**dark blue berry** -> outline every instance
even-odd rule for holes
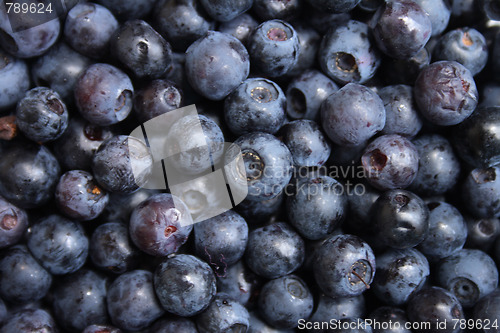
[[[476,217],[483,218],[500,217],[500,166],[493,166],[495,167],[472,169],[462,183],[462,198],[468,210]]]
[[[155,0],[98,0],[97,2],[101,3],[104,6],[111,9],[116,16],[123,20],[138,19],[147,16],[153,9],[155,4]]]
[[[348,297],[340,297],[332,298],[320,293],[320,295],[315,310],[309,321],[314,322],[327,322],[333,319],[338,320],[346,318],[351,318],[355,317],[360,318],[364,317],[366,313],[366,303],[363,295]]]
[[[9,55],[0,49],[0,111],[4,111],[14,107],[19,100],[24,97],[25,93],[30,87],[30,78],[27,64],[22,60]]]
[[[24,309],[12,314],[5,322],[1,329],[3,333],[57,333],[58,329],[54,320],[50,314],[44,310],[40,309]]]
[[[175,84],[167,80],[153,80],[140,90],[138,90],[134,97],[134,112],[141,122],[145,122],[163,114],[177,109],[183,106],[183,92]]]
[[[280,19],[288,21],[292,20],[301,14],[300,13],[302,7],[302,0],[281,0],[275,1],[259,0],[255,0],[252,8],[255,14],[262,20]]]
[[[201,0],[201,4],[202,4],[206,11],[213,19],[218,21],[225,22],[229,21],[237,17],[251,8],[255,0],[240,0],[236,1],[230,0]]]
[[[355,8],[359,4],[361,0],[307,0],[310,4],[319,10],[328,12],[341,13],[348,12]]]
[[[251,15],[245,13],[236,17],[229,21],[223,22],[219,25],[219,31],[225,33],[229,34],[237,38],[241,42],[246,45],[248,39],[251,33],[259,24]]]
[[[23,210],[5,200],[4,198],[0,197],[0,248],[6,248],[19,242],[28,228],[28,217],[27,212]]]
[[[451,9],[448,1],[444,0],[414,0],[428,15],[430,19],[432,28],[432,36],[437,36],[446,30],[451,14]]]
[[[217,276],[217,291],[226,295],[250,309],[254,304],[255,306],[256,298],[261,288],[262,279],[255,275],[241,260],[236,263],[228,267],[224,275]]]
[[[219,293],[207,309],[197,317],[196,323],[199,331],[205,333],[234,332],[246,332],[249,326],[249,314],[247,309],[241,304],[224,294]]]

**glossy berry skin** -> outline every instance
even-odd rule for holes
[[[365,316],[366,312],[365,299],[363,295],[348,297],[342,297],[332,298],[322,294],[320,294],[316,309],[310,318],[310,322],[326,322],[332,319],[336,319],[339,320],[345,318],[359,317],[360,318]]]
[[[348,12],[355,8],[362,0],[339,0],[341,1],[335,0],[307,0],[311,5],[320,10],[329,12],[340,13]]]
[[[432,202],[427,205],[429,209],[429,230],[427,235],[422,242],[418,245],[418,249],[431,261],[436,261],[456,253],[462,249],[468,236],[467,226],[463,217],[458,209],[446,202]]]
[[[262,221],[266,221],[271,217],[279,213],[281,208],[284,201],[284,197],[283,192],[277,196],[267,200],[261,201],[254,201],[247,199],[243,200],[235,209],[240,214],[250,223],[261,223]]]
[[[363,83],[373,77],[381,62],[379,54],[377,50],[372,44],[368,25],[358,21],[350,20],[346,25],[331,29],[323,38],[318,55],[319,60],[322,70],[331,78],[340,84],[353,83]],[[349,39],[349,43],[345,42]]]
[[[97,185],[92,174],[81,170],[71,170],[62,175],[56,188],[55,195],[56,203],[60,211],[65,215],[75,220],[85,221],[95,219],[103,211],[109,200],[109,195]]]
[[[81,268],[87,259],[89,242],[81,225],[58,215],[51,215],[44,218],[32,226],[28,238],[27,245],[32,254],[42,265],[46,269],[52,274],[59,275],[71,273],[75,272]]]
[[[90,270],[83,269],[64,278],[56,287],[53,294],[54,298],[53,305],[54,313],[56,318],[63,328],[72,332],[80,332],[88,326],[94,323],[108,323],[108,316],[106,306],[106,298],[108,282],[106,278]]]
[[[245,165],[248,185],[248,194],[247,199],[254,201],[264,201],[278,196],[291,179],[293,162],[291,153],[284,143],[283,143],[274,136],[267,133],[256,132],[240,136],[234,143],[241,148],[243,159]]]
[[[478,110],[483,108],[486,107],[490,107],[499,106],[500,104],[500,84],[494,83],[486,83],[480,92],[481,96],[480,100],[481,102],[479,106]]]
[[[391,305],[401,305],[406,303],[413,293],[422,288],[430,273],[429,263],[424,255],[415,249],[410,248],[402,250],[389,250],[377,256],[376,262],[377,270],[372,286],[375,294],[378,298]]]
[[[307,319],[313,311],[313,297],[308,287],[302,279],[294,275],[288,275],[277,279],[271,280],[262,287],[258,302],[258,308],[261,315],[266,322],[272,326],[279,329],[291,329],[298,326],[299,319]]]
[[[3,49],[18,58],[30,58],[42,55],[44,53],[56,42],[59,36],[61,28],[59,19],[52,20],[35,26],[31,28],[14,32],[11,27],[9,18],[6,13],[6,7],[3,7],[0,13],[0,43]],[[32,22],[30,22],[30,15],[19,15],[15,18],[19,20],[20,26],[33,26]]]
[[[194,235],[195,247],[197,255],[211,265],[217,275],[224,276],[228,266],[235,264],[244,254],[248,239],[248,226],[244,218],[234,211],[230,210],[194,225]]]
[[[463,308],[457,298],[450,292],[442,288],[434,286],[425,288],[414,294],[408,303],[407,312],[410,321],[419,322],[431,322],[431,329],[425,331],[437,333],[437,332],[456,333],[461,331],[460,327],[455,327],[452,323],[460,320],[464,320]],[[441,326],[437,328],[438,322],[446,322],[446,325],[441,324]]]
[[[217,276],[217,292],[224,294],[241,304],[249,308],[255,305],[257,295],[258,295],[263,280],[255,274],[244,264],[243,260],[241,260],[236,263],[228,267],[224,275]]]
[[[331,152],[331,145],[321,130],[318,124],[311,120],[297,120],[288,123],[282,127],[281,132],[282,140],[289,149],[296,167],[321,167],[328,159]]]
[[[298,0],[274,1],[259,0],[255,0],[252,8],[254,13],[262,20],[281,19],[281,20],[290,21],[294,19],[300,15],[300,11],[302,8],[302,1]]]
[[[252,60],[252,65],[265,76],[274,77],[282,76],[291,70],[298,60],[300,49],[300,45],[296,31],[290,24],[280,20],[270,20],[262,23],[254,30],[248,41],[248,51]]]
[[[90,59],[83,55],[75,51],[64,42],[60,42],[52,47],[42,56],[35,61],[31,68],[31,72],[34,83],[38,86],[47,86],[54,91],[58,93],[65,102],[73,100],[73,90],[76,82],[79,76],[91,63]]]
[[[432,24],[428,15],[416,2],[408,0],[399,1],[391,0],[380,6],[370,22],[376,44],[381,51],[390,57],[401,59],[408,58],[416,55],[425,45],[431,36],[432,28]]]
[[[399,308],[386,306],[379,307],[369,314],[368,318],[381,324],[379,328],[374,325],[373,333],[410,333],[413,331],[406,328],[405,325],[408,325],[408,319],[405,311]],[[387,325],[388,323],[392,323],[392,325]]]
[[[28,227],[28,216],[25,210],[21,209],[14,205],[9,202],[2,197],[0,197],[0,249],[6,248],[19,242],[23,236]]]
[[[187,241],[187,239],[193,228],[193,222],[187,207],[180,199],[170,194],[164,193],[151,196],[136,207],[132,213],[130,220],[129,229],[130,235],[132,240],[137,247],[148,254],[156,256],[166,256],[178,251],[179,247]]]
[[[169,43],[145,21],[139,20],[132,20],[124,23],[112,37],[110,43],[110,48],[113,55],[126,69],[130,71],[138,78],[159,78],[172,67],[172,51]]]
[[[291,228],[287,223],[281,222],[276,222],[264,227],[258,228],[250,232],[245,257],[247,264],[253,272],[260,276],[270,279],[281,277],[291,273],[298,269],[303,263],[305,256],[305,245],[303,240],[300,235]]]
[[[168,80],[153,80],[144,87],[136,92],[134,99],[134,112],[140,122],[145,122],[170,111],[180,108],[183,104],[184,97],[181,89],[172,82]]]
[[[116,222],[110,222],[98,226],[94,231],[90,240],[89,253],[92,263],[99,268],[118,274],[124,273],[136,267],[139,262],[139,251],[133,245],[129,239],[128,227],[122,223]]]
[[[3,252],[0,261],[0,296],[5,300],[15,303],[26,303],[39,300],[47,294],[52,282],[52,277],[35,259],[28,250],[25,245],[16,245]]]
[[[186,52],[186,71],[188,80],[194,90],[203,96],[211,100],[221,100],[231,93],[240,83],[247,79],[249,73],[250,67],[249,55],[246,49],[240,41],[231,35],[214,31],[210,31],[201,38],[189,46]]]
[[[321,40],[322,36],[313,28],[305,24],[296,23],[295,23],[294,27],[297,33],[299,41],[299,46],[300,50],[298,59],[295,65],[286,74],[292,77],[295,77],[309,70],[314,70],[312,69],[315,65],[317,60],[317,55]]]
[[[444,0],[414,0],[428,15],[430,19],[432,28],[432,36],[437,36],[447,29],[451,14],[451,10],[450,6],[448,2]]]
[[[88,67],[78,80],[75,86],[75,102],[82,116],[90,122],[99,126],[106,126],[118,123],[126,118],[132,110],[134,89],[128,76],[123,72],[110,64],[98,63]]]
[[[219,31],[225,33],[229,34],[237,38],[241,42],[246,45],[248,39],[251,33],[259,24],[251,15],[245,13],[240,15],[229,21],[223,22],[219,25]]]
[[[419,161],[418,172],[409,189],[421,195],[438,195],[443,194],[451,190],[457,183],[461,168],[460,162],[451,145],[449,139],[437,134],[425,134],[412,141],[418,151]]]
[[[13,146],[2,151],[2,157],[0,160],[0,194],[8,201],[21,208],[31,208],[38,207],[44,204],[51,198],[60,175],[60,167],[58,162],[49,149],[42,145],[25,144],[21,146]]]
[[[356,296],[361,294],[368,289],[374,278],[376,266],[374,254],[370,246],[357,236],[346,234],[329,236],[315,252],[315,261],[313,268],[315,279],[322,292],[331,298],[339,297]]]
[[[500,166],[497,166],[484,169],[473,169],[466,177],[462,184],[462,200],[467,203],[466,207],[475,217],[482,218],[500,217],[500,201],[498,200],[500,191]]]
[[[493,259],[484,252],[476,249],[463,249],[456,253],[443,259],[439,264],[435,273],[439,285],[453,293],[461,303],[464,308],[472,307],[480,299],[494,291],[498,286],[498,270]]]
[[[485,37],[481,33],[474,29],[465,27],[450,31],[441,37],[433,52],[435,60],[445,60],[456,61],[464,66],[474,75],[478,74],[486,65],[488,57],[488,49]]]
[[[103,57],[108,54],[110,40],[115,32],[119,27],[119,23],[109,9],[99,4],[84,2],[86,3],[79,3],[68,12],[64,28],[64,33],[66,41],[69,45],[79,53],[89,57],[98,59]]]
[[[419,156],[416,148],[411,141],[406,138],[396,134],[384,135],[377,138],[366,147],[362,156],[361,161],[368,181],[375,187],[382,190],[386,190],[400,188],[407,188],[413,181],[417,174],[419,163]]]
[[[121,333],[123,332],[119,329],[113,326],[109,325],[94,325],[94,324],[85,328],[82,332],[83,333]]]
[[[26,91],[30,88],[29,70],[27,64],[22,60],[9,55],[5,51],[1,50],[0,51],[0,111],[5,111],[16,105],[17,102],[24,96]]]
[[[129,223],[130,218],[131,214],[136,207],[136,206],[153,195],[160,193],[159,191],[146,189],[141,189],[137,191],[129,194],[112,193],[110,196],[110,200],[103,213],[102,218],[109,221],[114,221],[121,222],[126,224]]]
[[[473,318],[477,320],[483,320],[489,319],[491,323],[500,318],[500,289],[497,288],[495,291],[486,296],[482,299],[478,301],[474,308],[473,313]],[[483,329],[482,332],[491,332],[496,333],[500,332],[500,329],[496,328],[489,329]]]
[[[157,319],[162,316],[164,312],[156,297],[153,285],[153,275],[150,271],[136,270],[121,275],[109,286],[106,297],[108,312],[114,325],[122,329],[135,331],[143,329],[151,325]]]
[[[293,79],[288,86],[286,93],[287,102],[286,109],[288,116],[294,119],[302,119],[317,120],[319,117],[320,106],[325,99],[334,92],[338,90],[338,86],[326,76],[317,70],[307,70]]]
[[[465,247],[479,249],[483,251],[488,253],[491,249],[495,240],[500,234],[500,221],[498,218],[482,219],[473,218],[469,216],[466,218],[467,230],[467,239]]]
[[[125,0],[127,1],[119,0],[98,0],[97,2],[101,3],[104,6],[112,9],[115,15],[122,20],[128,20],[141,18],[146,16],[150,13],[154,6],[155,2],[154,0]]]
[[[249,321],[250,325],[247,331],[247,333],[263,333],[261,332],[270,333],[291,333],[295,331],[292,329],[288,330],[282,329],[277,329],[271,326],[265,322],[263,320],[257,313],[257,311],[253,311],[255,312],[250,312],[250,319]]]
[[[212,333],[238,331],[246,331],[249,326],[249,314],[247,309],[242,305],[224,294],[219,293],[207,309],[197,317],[196,321],[199,332],[204,333]]]
[[[247,133],[259,131],[274,134],[278,131],[285,121],[286,98],[284,93],[276,83],[270,80],[262,78],[251,78],[246,80],[233,91],[224,101],[224,115],[226,123],[230,130],[236,135],[242,135]]]
[[[154,274],[154,285],[157,296],[163,308],[169,312],[179,316],[187,317],[195,315],[206,309],[212,301],[216,293],[216,278],[210,266],[196,257],[191,255],[181,254],[166,259],[165,261],[158,265]]]
[[[56,323],[50,314],[44,310],[40,309],[24,309],[11,315],[6,321],[2,327],[2,333],[57,333],[58,331]]]
[[[414,88],[414,97],[421,113],[425,118],[434,124],[442,126],[447,126],[459,124],[472,114],[477,105],[478,99],[478,93],[475,82],[470,71],[465,67],[457,62],[453,61],[439,61],[431,64],[422,70],[416,80]]]
[[[356,83],[349,83],[329,96],[321,105],[321,120],[323,128],[328,137],[337,145],[346,146],[358,146],[364,143],[373,136],[384,128],[386,117],[384,105],[379,96],[373,91],[366,87]]]
[[[483,167],[490,167],[500,163],[500,135],[494,129],[500,125],[500,105],[495,107],[478,108],[473,115],[457,127],[453,134],[453,142],[459,156],[465,161],[476,168]]]
[[[95,152],[101,144],[103,142],[113,137],[111,130],[106,127],[102,127],[92,124],[87,121],[80,118],[74,117],[69,122],[68,128],[59,139],[55,141],[53,150],[55,155],[63,168],[70,170],[76,169],[83,170],[90,170],[92,158]]]
[[[156,333],[168,333],[172,332],[185,333],[199,333],[194,322],[190,319],[180,317],[178,318],[169,318],[161,319],[157,321],[151,326],[151,330]]]
[[[382,194],[373,205],[372,225],[371,226],[376,243],[382,245],[397,249],[404,249],[414,247],[425,239],[429,228],[429,210],[421,198],[411,192],[403,190],[389,190]]]
[[[299,177],[292,181],[292,185],[290,191],[287,187],[286,206],[286,210],[290,224],[295,227],[300,234],[307,239],[316,240],[323,238],[327,236],[340,226],[347,214],[348,207],[348,203],[343,185],[333,178],[326,175],[318,175],[310,174],[304,177]]]
[[[110,192],[131,193],[137,190],[144,184],[152,169],[153,160],[149,150],[143,142],[133,137],[121,135],[110,138],[101,144],[95,153],[92,160],[92,170],[95,178],[102,187]]]
[[[384,134],[397,134],[405,137],[412,138],[417,135],[423,125],[423,120],[419,113],[413,97],[413,88],[409,85],[393,85],[387,86],[379,90],[378,93],[384,104],[386,112],[386,120],[385,125],[381,133]]]
[[[253,4],[254,0],[240,0],[236,1],[228,0],[218,0],[214,1],[204,0],[200,0],[201,3],[206,11],[213,19],[218,21],[223,22],[229,21],[237,17],[251,8]]]

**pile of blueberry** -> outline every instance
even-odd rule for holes
[[[500,332],[500,41],[500,2],[496,0],[97,0],[93,2],[66,0],[59,18],[40,23],[32,18],[44,13],[22,13],[26,7],[0,2],[0,333],[224,332],[257,333],[305,331],[312,332],[400,333],[415,332]],[[213,172],[206,163],[225,161],[227,152],[220,149],[226,141],[240,148],[236,173],[249,191],[240,205],[195,224],[192,213],[212,212],[211,183],[176,184],[176,196],[172,184],[154,190],[147,185],[159,162],[151,151],[180,154],[175,166],[193,178]],[[171,117],[169,134],[146,143],[130,134],[142,124],[194,103],[199,113],[195,116]]]

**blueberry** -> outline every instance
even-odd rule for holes
[[[163,308],[169,312],[177,315],[186,317],[195,315],[205,310],[212,302],[216,292],[216,279],[212,270],[208,264],[191,255],[182,254],[170,257],[157,266],[154,276],[154,285],[157,296]]]
[[[370,23],[376,43],[381,51],[390,57],[401,59],[408,58],[416,55],[425,45],[431,36],[432,28],[432,22],[426,12],[416,2],[408,0],[391,0],[385,2],[377,11],[374,15]]]
[[[236,263],[228,267],[226,273],[223,275],[217,276],[217,292],[224,294],[248,308],[252,307],[256,301],[256,298],[260,290],[261,284],[261,279],[256,275],[240,260]]]
[[[248,194],[247,199],[255,201],[262,201],[270,199],[280,194],[292,177],[292,156],[288,148],[272,134],[257,132],[240,136],[234,143],[240,147],[244,164],[245,164],[248,187]]]
[[[139,253],[138,249],[134,247],[132,243],[129,239],[129,234],[127,226],[118,222],[110,222],[102,224],[95,229],[90,240],[89,247],[89,253],[91,261],[95,266],[110,272],[121,274],[135,268],[139,263]]]
[[[241,42],[245,45],[251,33],[259,24],[251,15],[245,13],[236,17],[231,20],[223,22],[219,25],[219,31],[225,33],[229,34],[237,38]]]
[[[129,229],[132,240],[139,249],[151,255],[158,256],[166,256],[177,251],[181,245],[185,243],[193,228],[192,223],[192,219],[187,208],[180,199],[170,194],[162,193],[151,196],[136,207],[131,215]]]
[[[348,214],[350,222],[343,225],[349,230],[352,230],[356,234],[363,233],[371,223],[371,216],[372,214],[371,207],[379,197],[381,193],[368,184],[360,183],[363,190],[362,192],[353,191],[347,192],[348,205],[349,209]]]
[[[475,305],[473,314],[473,318],[479,321],[485,321],[489,320],[492,324],[500,318],[500,289],[497,288],[496,290],[488,295],[482,299]],[[491,327],[491,329],[485,328],[481,331],[486,332],[488,331],[498,333],[499,329]]]
[[[277,84],[267,79],[259,78],[252,78],[246,80],[239,86],[225,99],[224,106],[224,114],[226,123],[231,131],[236,135],[240,135],[255,131],[264,132],[275,134],[280,128],[286,120],[285,112],[286,100],[285,94]]]
[[[102,5],[113,10],[114,14],[118,17],[123,20],[127,20],[141,18],[146,16],[152,11],[155,4],[155,0],[98,0]]]
[[[442,126],[447,126],[459,124],[472,114],[477,105],[478,97],[478,93],[475,82],[470,71],[465,67],[459,63],[454,61],[439,61],[431,64],[422,70],[416,80],[414,88],[414,97],[421,113],[425,118],[434,124]]]
[[[266,21],[264,20],[279,19],[289,21],[299,16],[302,8],[302,0],[280,0],[276,1],[258,0],[254,0],[253,9],[254,12],[261,20]]]
[[[341,333],[372,333],[373,331],[371,325],[368,323],[362,323],[361,318],[357,318],[353,317],[355,318],[346,318],[339,320],[336,324],[336,328],[331,330],[334,332]],[[359,324],[360,322],[361,320],[361,324]]]
[[[0,299],[0,328],[4,323],[8,317],[8,311],[5,304],[3,300]]]
[[[438,195],[443,194],[453,189],[457,183],[461,168],[460,162],[457,156],[453,150],[449,140],[446,138],[437,134],[426,134],[417,138],[413,142],[418,152],[419,158],[419,162],[418,171],[416,176],[409,188],[419,194],[426,195]]]
[[[48,148],[42,145],[25,144],[21,146],[13,145],[9,148],[2,151],[2,157],[0,160],[0,194],[6,199],[21,208],[30,208],[39,207],[46,203],[52,196],[56,185],[60,175],[60,167],[56,159]]]
[[[158,321],[151,327],[151,331],[157,333],[169,333],[173,332],[180,333],[199,333],[194,322],[192,320],[185,318],[169,318],[167,319],[162,319]]]
[[[101,144],[103,142],[113,137],[111,130],[106,127],[101,127],[90,123],[80,118],[74,117],[69,122],[68,128],[59,139],[55,141],[54,147],[53,151],[58,160],[65,169],[71,170],[75,169],[90,170],[92,158],[95,152]]]
[[[432,28],[432,36],[437,36],[447,29],[451,14],[451,9],[448,1],[444,0],[414,0],[428,15],[430,19]]]
[[[411,333],[412,331],[407,328],[409,321],[405,312],[405,311],[399,308],[386,306],[379,307],[369,314],[368,319],[373,321],[372,327],[374,333]]]
[[[399,59],[387,57],[382,59],[382,63],[378,72],[380,73],[384,73],[384,78],[387,84],[404,84],[413,86],[418,75],[422,69],[430,63],[431,59],[431,53],[424,47],[413,56],[408,58],[403,58]]]
[[[370,184],[379,189],[384,190],[400,188],[407,188],[413,181],[417,175],[419,163],[419,155],[417,150],[411,141],[406,138],[396,134],[379,136],[365,148],[361,160],[366,177]]]
[[[238,331],[243,332],[247,331],[249,324],[249,314],[246,308],[226,295],[222,294],[218,294],[208,308],[198,316],[196,321],[198,329],[200,333],[236,332]]]
[[[483,218],[500,217],[500,201],[499,197],[500,193],[500,165],[484,169],[480,168],[471,170],[462,184],[462,198],[465,203],[467,203],[466,208],[476,217]]]
[[[202,258],[211,265],[217,275],[224,276],[228,267],[237,262],[244,254],[248,239],[248,226],[245,220],[237,213],[230,210],[219,215],[201,222],[194,225],[194,235],[195,247],[197,255]]]
[[[304,15],[304,17],[307,24],[323,35],[327,33],[329,29],[339,26],[347,24],[351,18],[351,14],[347,12],[341,13],[333,13],[325,11],[323,8],[318,8],[311,6],[307,6]]]
[[[307,0],[311,5],[320,10],[330,12],[341,13],[348,12],[355,8],[362,0]]]
[[[111,138],[102,143],[94,155],[92,161],[92,170],[97,181],[104,189],[111,192],[130,193],[138,190],[140,186],[144,185],[152,169],[153,160],[149,150],[143,142],[133,137],[120,135]]]
[[[417,330],[420,332],[436,332],[456,333],[461,331],[460,327],[452,324],[465,319],[462,307],[459,301],[453,294],[442,288],[433,286],[425,288],[414,294],[408,303],[407,312],[410,321],[417,322],[429,322],[430,328]]]
[[[124,23],[112,37],[110,43],[110,48],[112,53],[122,64],[138,78],[159,78],[171,68],[172,56],[172,51],[169,43],[145,21],[139,20],[132,20]]]
[[[84,264],[87,258],[89,242],[81,225],[58,215],[51,215],[42,219],[37,223],[32,226],[28,237],[27,246],[33,255],[42,265],[46,269],[51,273],[56,275],[72,273],[80,269]]]
[[[47,53],[37,59],[33,64],[31,68],[34,83],[38,86],[46,86],[58,93],[65,102],[73,101],[73,90],[78,78],[91,63],[90,59],[72,49],[64,42],[60,42],[49,49]]]
[[[166,0],[158,3],[153,15],[155,19],[158,30],[171,44],[175,50],[184,52],[193,42],[202,37],[210,30],[214,30],[214,25],[204,10],[200,2],[195,0]]]
[[[490,251],[496,238],[500,235],[500,221],[498,218],[482,219],[473,218],[469,216],[466,218],[467,230],[467,239],[465,247],[470,248],[474,248],[482,250],[486,252]]]
[[[406,303],[412,294],[416,292],[423,287],[430,273],[429,263],[424,255],[418,251],[412,248],[401,250],[389,250],[379,255],[376,260],[377,271],[372,285],[375,295],[386,303],[393,305],[401,305]]]
[[[88,326],[97,323],[107,323],[108,317],[106,306],[106,300],[107,286],[108,282],[106,278],[90,270],[83,269],[75,273],[67,276],[58,284],[53,293],[53,303],[54,313],[56,318],[63,328],[71,332],[80,332]]]
[[[134,97],[134,112],[141,122],[145,122],[163,114],[177,109],[183,106],[184,98],[182,90],[172,82],[167,80],[153,80],[140,90],[138,90]]]
[[[107,307],[112,322],[121,329],[134,331],[143,329],[149,326],[164,313],[164,311],[157,300],[153,286],[153,275],[150,271],[136,270],[121,275],[109,286],[107,294]]]
[[[97,325],[93,324],[85,328],[82,333],[121,333],[123,332],[119,329],[115,327],[108,325]]]
[[[377,244],[387,246],[398,249],[402,249],[414,247],[424,240],[428,232],[429,226],[429,211],[423,200],[412,192],[401,190],[389,190],[382,194],[373,205],[372,222],[370,227]]]
[[[383,134],[396,134],[410,138],[412,138],[418,134],[423,125],[423,120],[420,115],[413,97],[413,87],[406,85],[390,85],[379,90],[378,93],[384,104],[386,112],[386,121],[385,126],[382,131]]]
[[[448,60],[457,62],[469,69],[472,75],[478,74],[486,65],[488,57],[488,51],[486,39],[480,32],[472,28],[459,28],[448,32],[440,38],[438,43],[434,49],[434,56],[435,60]]]
[[[41,309],[25,309],[10,315],[2,327],[2,333],[57,333],[58,331],[55,321],[49,313]]]
[[[323,128],[328,137],[337,145],[346,146],[358,146],[362,144],[384,128],[386,117],[384,105],[379,96],[374,92],[365,86],[355,83],[349,83],[339,90],[333,93],[325,99],[321,106],[321,119]]]
[[[321,35],[315,30],[309,26],[304,24],[297,24],[294,22],[294,27],[298,36],[300,49],[299,56],[296,63],[287,73],[287,75],[293,77],[298,76],[304,72],[308,70],[312,70],[318,73],[320,73],[312,69],[317,61],[317,53],[320,45],[321,39]]]
[[[304,260],[305,254],[305,247],[303,239],[287,224],[283,222],[277,222],[254,230],[249,233],[248,242],[245,256],[246,262],[253,272],[268,279],[272,279],[284,276],[293,272],[301,266]]]
[[[8,202],[4,198],[0,197],[0,249],[6,248],[19,242],[28,228],[28,216],[26,211]]]
[[[294,119],[302,119],[317,120],[319,116],[320,107],[323,101],[330,95],[338,90],[338,86],[326,76],[317,70],[312,69],[305,71],[294,78],[287,87],[286,96],[287,100],[286,109],[288,116]]]
[[[478,108],[471,117],[466,120],[455,129],[453,133],[453,142],[459,157],[474,167],[490,167],[500,163],[500,134],[495,130],[500,124],[500,105],[495,107]]]
[[[376,49],[372,44],[368,25],[358,21],[350,20],[346,25],[331,29],[323,38],[318,55],[321,67],[326,74],[334,80],[342,84],[351,83],[363,83],[373,77],[380,64],[380,56]],[[349,43],[345,42],[349,39]]]
[[[247,199],[243,200],[235,209],[240,214],[250,223],[255,224],[259,224],[264,221],[266,221],[273,216],[279,213],[282,207],[285,197],[283,192],[277,196],[267,200],[261,201],[254,201]]]
[[[485,84],[482,89],[481,94],[480,100],[481,102],[479,106],[479,108],[500,106],[500,85],[496,83],[491,82]]]
[[[249,321],[250,325],[247,331],[247,333],[291,333],[295,331],[293,329],[287,330],[283,329],[276,329],[272,327],[266,323],[260,318],[256,312],[250,312],[250,319]]]
[[[66,41],[70,46],[81,54],[93,58],[101,58],[108,54],[110,41],[112,36],[119,27],[119,23],[109,9],[98,4],[86,2],[82,2],[73,7],[68,13],[64,28],[64,33]]]
[[[348,297],[341,297],[331,298],[321,293],[316,307],[309,321],[314,322],[327,322],[333,319],[338,320],[346,318],[361,318],[365,316],[366,312],[366,303],[363,295]]]
[[[482,9],[487,18],[491,20],[500,20],[500,10],[498,7],[498,3],[492,0],[486,0],[481,3],[481,5]]]
[[[75,86],[75,99],[78,109],[83,117],[93,124],[100,126],[106,126],[115,124],[127,118],[132,109],[134,88],[128,76],[123,72],[114,66],[107,64],[100,63],[89,66],[86,70],[79,78]]]
[[[27,64],[22,60],[9,55],[0,49],[0,111],[5,111],[16,105],[17,102],[24,96],[26,91],[30,88],[29,70]]]
[[[153,195],[160,193],[159,191],[146,189],[141,189],[137,191],[129,194],[111,193],[110,195],[110,199],[101,216],[103,220],[111,221],[115,221],[124,223],[128,223],[131,215],[136,206]]]
[[[435,272],[438,283],[456,296],[464,308],[472,307],[477,301],[495,290],[498,285],[498,270],[493,259],[481,250],[473,249],[462,249],[462,250],[441,260]]]
[[[427,204],[429,208],[429,229],[427,235],[422,242],[418,245],[418,249],[430,260],[435,261],[449,256],[456,253],[462,249],[468,236],[467,226],[459,210],[450,204],[445,202],[432,202]]]
[[[265,321],[274,327],[281,329],[291,329],[298,326],[299,319],[306,319],[311,315],[313,308],[313,297],[308,287],[302,279],[294,275],[289,275],[269,281],[263,286],[259,297],[258,306],[259,311]]]
[[[293,183],[292,189],[286,198],[286,208],[288,217],[290,224],[294,226],[303,237],[313,240],[317,240],[327,236],[340,226],[347,214],[347,205],[348,203],[343,185],[331,177],[327,176],[316,175],[311,173],[303,177],[298,177]]]
[[[186,71],[188,80],[191,85],[198,93],[207,98],[213,100],[221,100],[229,94],[243,81],[248,77],[250,66],[249,56],[247,51],[238,39],[228,34],[214,31],[210,31],[206,35],[190,45],[186,52]]]
[[[369,245],[360,238],[353,235],[344,234],[342,235],[334,235],[327,238],[315,252],[315,261],[313,265],[314,274],[317,284],[323,292],[330,297],[339,297],[356,296],[361,294],[368,288],[374,277],[375,273],[375,257],[373,252]]]
[[[202,4],[206,11],[213,19],[218,21],[225,22],[229,21],[237,17],[251,8],[255,0],[240,0],[236,1],[228,0],[219,0],[213,1],[205,0],[201,0],[201,4]]]
[[[275,19],[263,22],[253,32],[248,41],[248,51],[251,57],[253,66],[265,76],[276,77],[284,75],[294,67],[298,59],[300,51],[300,45],[297,33],[293,27],[288,23],[284,21]]]
[[[36,301],[41,299],[47,294],[52,282],[52,277],[33,257],[29,252],[25,245],[16,245],[3,252],[0,261],[0,296],[5,300],[16,303],[26,303]]]

